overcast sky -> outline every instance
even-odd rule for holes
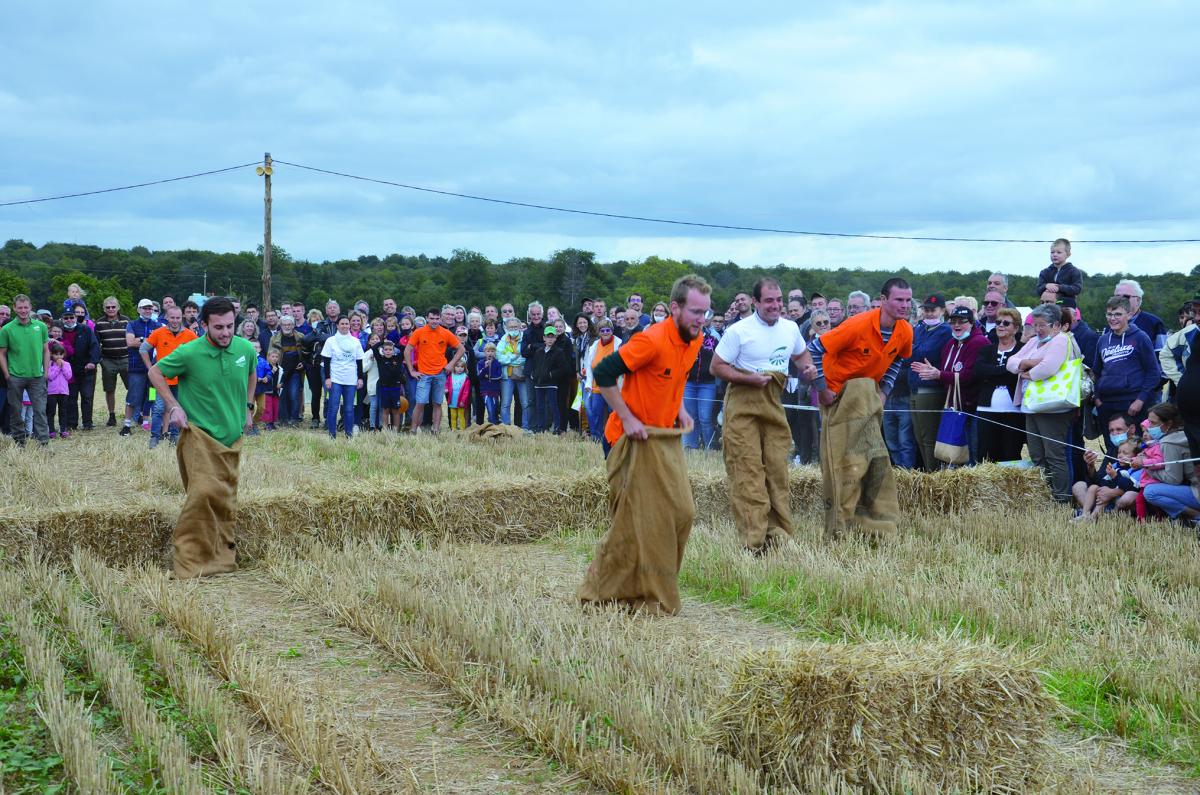
[[[1200,238],[1200,9],[1193,3],[827,3],[680,3],[254,3],[213,0],[201,3],[5,3],[0,63],[0,202],[141,182],[249,162],[269,151],[277,159],[440,189],[590,210],[734,225],[851,233],[1051,239]],[[274,241],[298,258],[318,260],[397,252],[439,254],[470,247],[497,261],[572,247],[594,250],[602,261],[662,256],[766,265],[997,269],[1031,275],[1048,263],[1048,246],[853,240],[705,230],[559,214],[476,202],[347,180],[278,165],[274,180]],[[248,169],[168,185],[0,210],[0,239],[240,251],[262,243],[262,180]],[[1200,262],[1200,245],[1077,245],[1072,260],[1087,272],[1187,270]]]

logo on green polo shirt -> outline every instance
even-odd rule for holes
[[[247,356],[243,355],[238,357],[235,361],[235,365],[239,367],[246,367],[246,357]]]

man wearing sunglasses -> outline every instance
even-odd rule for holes
[[[998,310],[1004,306],[1004,296],[996,291],[989,290],[985,295],[982,304],[982,312],[979,319],[982,329],[987,336],[991,345],[997,342],[995,332]]]

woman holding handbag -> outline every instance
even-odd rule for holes
[[[928,360],[911,362],[911,369],[925,383],[938,383],[946,389],[946,407],[966,414],[964,427],[968,449],[968,461],[973,464],[977,459],[977,449],[974,412],[976,407],[977,389],[974,373],[976,361],[979,354],[988,344],[988,339],[975,323],[974,313],[969,307],[961,306],[949,314],[950,336],[941,350],[937,366],[932,365]],[[948,461],[941,456],[943,463],[965,463],[960,461]]]
[[[1042,304],[1030,312],[1035,336],[1006,362],[1008,372],[1018,374],[1017,403],[1025,415],[1027,440],[1031,458],[1049,480],[1052,496],[1058,502],[1071,505],[1071,487],[1066,442],[1079,404],[1080,354],[1071,334],[1061,333],[1062,310],[1055,304]],[[1069,395],[1064,399],[1043,399],[1042,394],[1057,391],[1049,386],[1051,381],[1059,378],[1060,371],[1068,371],[1068,381],[1073,361],[1077,364],[1073,406]]]

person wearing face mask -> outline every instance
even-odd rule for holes
[[[961,410],[971,415],[976,411],[978,390],[975,374],[975,364],[981,350],[988,346],[988,338],[976,324],[973,311],[966,306],[959,306],[950,314],[949,321],[951,337],[942,348],[935,366],[927,359],[918,361],[914,358],[911,368],[923,382],[936,381],[946,390],[954,390],[956,383],[961,397]],[[977,423],[972,415],[966,422],[971,465],[976,462],[978,450]]]
[[[1183,519],[1194,521],[1200,516],[1200,490],[1192,476],[1193,467],[1182,462],[1191,456],[1187,436],[1184,431],[1178,408],[1170,403],[1160,403],[1149,410],[1146,427],[1147,438],[1157,443],[1158,454],[1150,461],[1149,449],[1140,462],[1136,456],[1131,462],[1132,466],[1144,465],[1142,496],[1147,504],[1164,512],[1173,520]]]
[[[496,344],[496,357],[502,370],[500,409],[500,423],[505,424],[514,424],[522,427],[522,409],[527,400],[525,396],[528,386],[525,371],[526,358],[522,351],[522,332],[521,323],[518,318],[509,316],[505,323],[505,333]],[[512,413],[514,397],[516,398],[515,414],[515,424]]]
[[[1126,297],[1114,296],[1106,301],[1106,317],[1108,328],[1099,339],[1091,369],[1094,377],[1094,401],[1097,408],[1097,415],[1102,427],[1113,414],[1127,413],[1139,421],[1145,419],[1145,408],[1152,395],[1157,392],[1161,376],[1152,340],[1145,332],[1130,323],[1130,306]],[[1110,447],[1108,451],[1110,455],[1115,451]]]
[[[83,429],[89,431],[93,429],[93,405],[96,371],[101,358],[100,344],[95,334],[85,323],[81,323],[74,309],[62,313],[63,338],[73,352],[67,360],[71,365],[73,377],[69,384],[69,392],[61,420],[62,427],[70,432],[77,432],[81,419]]]
[[[665,321],[668,316],[668,309],[665,303],[659,302],[654,305],[651,315],[652,323],[656,324]]]
[[[923,380],[910,364],[908,379],[912,427],[923,470],[929,472],[938,469],[938,463],[934,457],[939,416],[936,412],[944,406],[945,392],[940,380]],[[921,304],[922,319],[914,328],[914,337],[912,345],[912,362],[935,361],[950,338],[950,329],[944,318],[946,302],[942,295],[935,293],[927,297]]]
[[[1021,405],[1026,420],[1027,442],[1031,458],[1043,471],[1049,481],[1052,495],[1057,502],[1069,505],[1071,498],[1071,488],[1066,441],[1069,437],[1076,410],[1072,409],[1052,412],[1032,412],[1024,403],[1025,393],[1033,383],[1049,378],[1057,373],[1067,358],[1080,356],[1078,347],[1070,335],[1061,333],[1062,310],[1056,305],[1048,304],[1036,307],[1031,313],[1035,338],[1026,343],[1015,355],[1009,357],[1006,366],[1009,372],[1019,375],[1016,404]]]
[[[1095,490],[1099,486],[1098,479],[1108,473],[1106,468],[1111,465],[1115,468],[1128,467],[1129,459],[1113,460],[1094,450],[1088,449],[1080,455],[1081,465],[1072,469],[1076,480],[1072,485],[1072,494],[1080,507],[1074,520],[1084,520],[1093,510],[1095,502]],[[1116,415],[1110,419],[1107,429],[1107,439],[1118,451],[1126,442],[1130,442],[1136,447],[1140,444],[1139,427],[1128,415]],[[1117,499],[1116,509],[1127,509],[1131,507],[1137,495],[1136,490]]]

